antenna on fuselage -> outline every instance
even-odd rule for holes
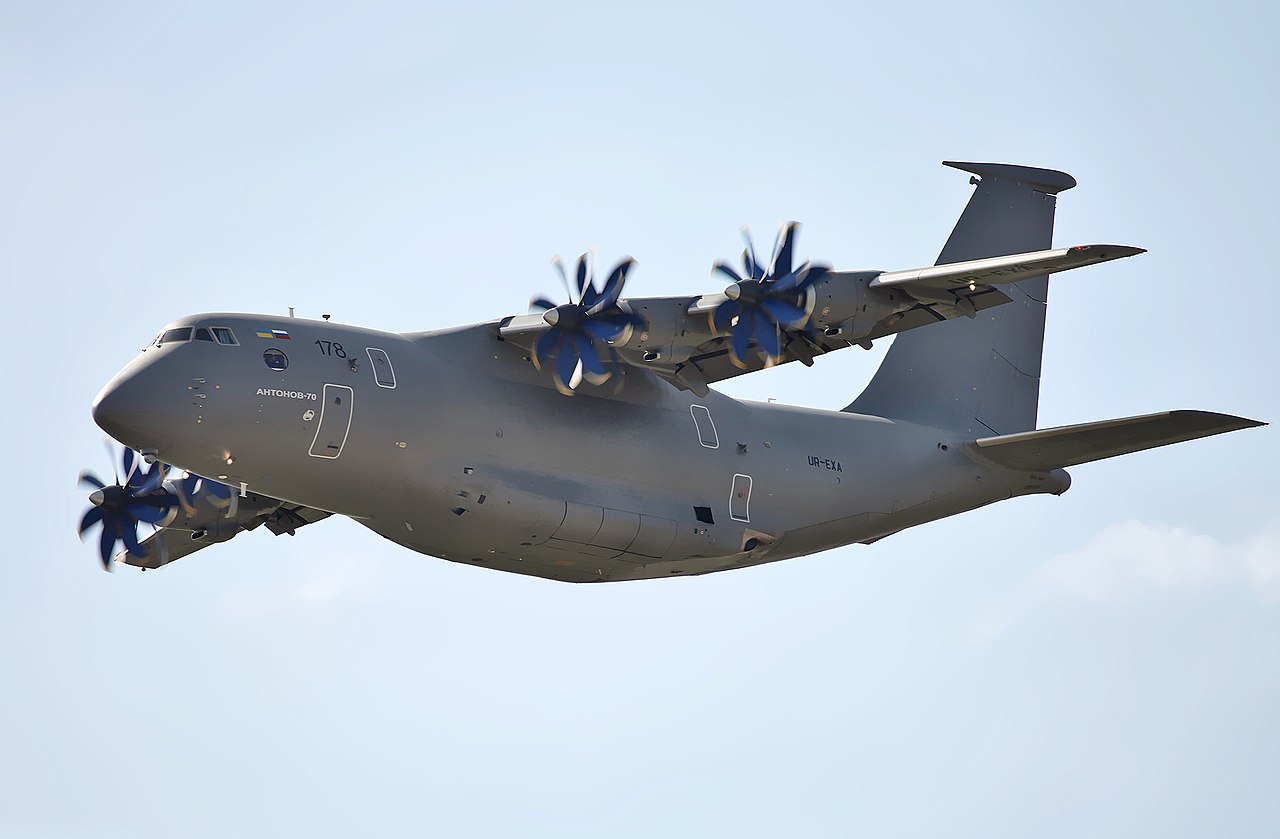
[[[289,313],[289,317],[294,319],[295,315],[295,307],[290,306],[289,308],[288,306]]]

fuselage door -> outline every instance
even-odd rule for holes
[[[310,449],[310,456],[334,459],[341,454],[351,427],[354,397],[353,388],[344,385],[324,384],[323,399],[315,436]]]
[[[698,404],[690,405],[690,411],[694,420],[700,444],[704,447],[713,449],[718,448],[718,435],[708,407]]]
[[[369,357],[377,385],[384,388],[395,388],[396,382],[394,370],[387,353],[383,349],[367,348],[367,353]]]
[[[752,478],[744,474],[735,474],[732,482],[729,503],[730,518],[736,521],[749,522],[749,506],[752,484]]]

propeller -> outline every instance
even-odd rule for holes
[[[602,287],[597,289],[593,280],[593,261],[584,253],[578,260],[572,286],[559,257],[552,261],[568,292],[570,302],[558,305],[543,294],[530,300],[530,311],[543,311],[543,318],[550,327],[535,344],[531,358],[536,368],[541,370],[544,365],[551,366],[555,386],[563,394],[572,395],[583,379],[598,385],[607,381],[617,369],[619,360],[611,345],[624,339],[633,327],[646,328],[645,321],[639,316],[623,309],[618,304],[628,273],[635,263],[630,257],[624,258],[610,272]]]
[[[89,498],[91,505],[80,520],[79,535],[83,541],[87,531],[95,525],[100,525],[99,552],[104,569],[110,571],[116,543],[121,542],[130,555],[141,558],[146,555],[137,536],[137,524],[144,522],[157,526],[166,519],[173,507],[179,503],[178,497],[163,486],[168,467],[157,461],[146,467],[140,466],[140,459],[132,449],[125,447],[120,457],[124,476],[122,480],[119,470],[115,474],[115,483],[109,485],[88,471],[82,472],[79,479],[81,485],[92,488]],[[115,461],[116,454],[108,443],[108,455]]]
[[[768,363],[774,363],[782,354],[781,333],[803,334],[810,342],[816,343],[816,334],[808,324],[809,314],[805,307],[806,292],[811,285],[827,275],[830,268],[805,263],[793,269],[793,249],[798,223],[790,222],[780,229],[770,261],[766,266],[757,257],[749,230],[744,227],[742,233],[745,245],[742,274],[723,261],[716,263],[713,268],[734,281],[724,292],[727,299],[713,310],[710,317],[713,330],[718,333],[731,332],[730,359],[739,367],[745,368],[748,351],[753,343],[763,352]]]
[[[214,508],[227,509],[235,506],[237,495],[231,486],[185,471],[180,479],[172,483],[179,504],[188,516],[195,515],[197,498],[203,495]],[[232,518],[236,513],[232,509],[227,515]]]

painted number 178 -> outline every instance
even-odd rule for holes
[[[326,356],[334,356],[342,358],[347,358],[346,354],[342,344],[325,340],[316,340],[315,343],[320,349],[321,353]]]

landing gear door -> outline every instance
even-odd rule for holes
[[[315,436],[310,449],[310,456],[333,459],[341,454],[349,432],[352,420],[354,393],[352,387],[325,383],[323,391],[323,399]]]

